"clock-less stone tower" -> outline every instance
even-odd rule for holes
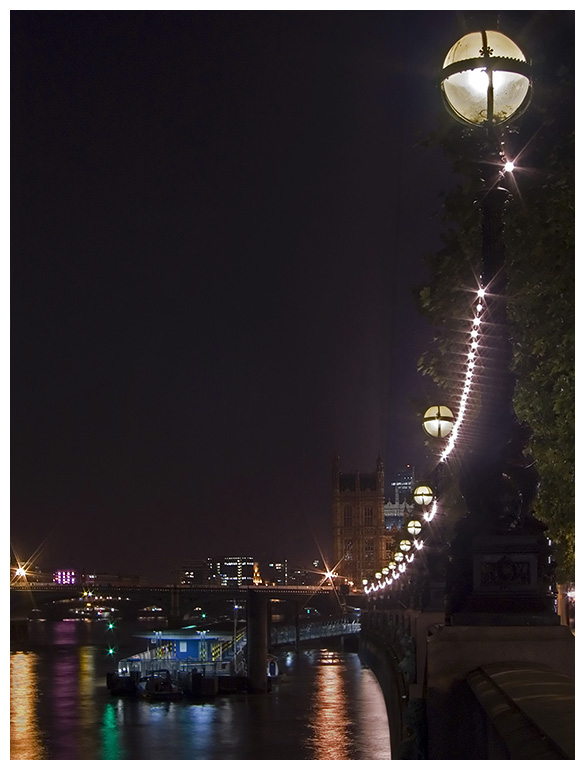
[[[375,573],[389,564],[393,551],[393,538],[384,523],[384,470],[381,458],[377,459],[376,469],[373,473],[349,472],[342,472],[340,466],[340,458],[336,456],[333,461],[332,480],[333,548],[335,572],[342,578],[360,588],[364,578],[371,580]]]

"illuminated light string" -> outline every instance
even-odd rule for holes
[[[473,374],[477,361],[479,344],[478,340],[479,336],[479,328],[481,321],[481,315],[485,308],[485,289],[479,288],[477,295],[477,302],[474,308],[475,312],[470,333],[469,349],[467,353],[467,369],[459,405],[458,416],[449,435],[449,440],[440,458],[440,461],[445,461],[455,446],[461,425],[464,419],[468,400],[471,389],[473,378]]]
[[[467,356],[467,367],[460,399],[457,418],[450,433],[448,442],[440,457],[439,464],[445,462],[455,447],[461,426],[464,420],[468,402],[472,389],[474,370],[478,361],[481,317],[485,309],[485,291],[481,286],[478,290],[473,309],[474,313],[469,336]],[[406,570],[406,564],[414,562],[415,554],[423,548],[424,540],[415,538],[413,542],[416,551],[406,555],[406,560],[391,569],[394,574],[386,576],[384,580],[373,581],[363,586],[366,594],[374,593],[391,586],[393,582],[399,580],[401,576]],[[437,513],[438,507],[437,499],[433,499],[430,511],[424,511],[423,517],[426,522],[431,522]]]

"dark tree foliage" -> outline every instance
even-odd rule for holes
[[[513,194],[506,213],[506,258],[508,277],[508,309],[510,333],[514,348],[514,371],[517,377],[514,406],[519,419],[528,421],[535,434],[529,451],[537,460],[541,483],[534,514],[547,524],[554,545],[558,582],[574,579],[575,528],[574,523],[574,293],[574,80],[571,38],[541,52],[535,68],[534,96],[529,110],[506,140],[507,156],[517,158],[518,170],[514,172],[510,189]],[[469,328],[469,308],[481,270],[481,234],[479,206],[475,205],[481,186],[479,166],[480,139],[475,131],[449,124],[446,116],[439,131],[429,140],[429,145],[440,145],[451,158],[460,183],[443,198],[444,233],[442,250],[427,257],[430,281],[418,291],[418,306],[437,330],[431,346],[419,363],[419,368],[444,391],[447,403],[457,404],[465,346]],[[555,66],[544,68],[547,52]]]
[[[541,484],[536,510],[538,516],[547,524],[556,547],[559,579],[573,580],[575,539],[574,514],[575,446],[574,418],[575,400],[575,318],[574,309],[575,287],[574,262],[574,128],[572,120],[564,126],[560,119],[551,124],[559,133],[543,132],[550,140],[543,158],[533,184],[520,187],[519,204],[510,211],[507,230],[509,277],[509,314],[512,337],[515,344],[515,371],[518,376],[515,403],[518,416],[528,421],[534,430],[533,453],[538,462]],[[564,93],[573,96],[573,83],[566,73],[560,73],[558,115],[572,114],[571,106],[563,110]]]

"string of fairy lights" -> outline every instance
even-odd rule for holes
[[[448,407],[440,406],[429,408],[424,416],[423,425],[429,435],[441,439],[448,436],[448,440],[440,456],[438,465],[445,464],[457,444],[461,427],[464,421],[473,386],[475,371],[479,361],[480,339],[480,328],[486,305],[485,289],[480,286],[474,299],[472,309],[472,319],[466,345],[466,360],[465,373],[456,418]],[[425,524],[431,522],[438,513],[438,500],[433,490],[428,485],[419,485],[414,491],[415,503],[422,508],[422,521],[414,517],[406,525],[407,535],[400,540],[398,549],[388,564],[370,580],[364,578],[363,585],[366,594],[383,591],[399,580],[424,546]]]

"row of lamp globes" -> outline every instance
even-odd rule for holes
[[[426,411],[423,420],[423,427],[430,436],[437,438],[445,438],[451,431],[454,424],[454,414],[447,406],[433,406]],[[422,525],[419,520],[413,518],[408,523],[406,527],[408,533],[412,538],[412,542],[409,538],[401,540],[399,545],[400,551],[393,557],[402,562],[417,540],[422,530]],[[433,503],[434,493],[431,487],[425,484],[419,484],[413,491],[414,503],[424,509]]]
[[[379,580],[391,573],[402,572],[406,569],[406,559],[422,529],[422,523],[417,519],[412,519],[407,523],[406,530],[413,539],[403,538],[399,544],[399,549],[390,561],[387,567],[383,568],[381,572],[376,572],[375,577]],[[454,414],[447,406],[433,406],[426,411],[423,418],[423,427],[430,436],[437,438],[445,438],[451,431],[454,424]],[[432,503],[434,494],[430,486],[423,484],[416,487],[413,493],[414,502],[424,509]],[[364,585],[368,583],[368,579],[364,579]]]
[[[406,529],[411,538],[405,537],[399,542],[398,549],[387,566],[380,571],[375,573],[375,577],[379,580],[391,573],[404,572],[406,568],[406,564],[408,557],[422,530],[422,525],[419,520],[413,518],[406,524]],[[426,485],[418,485],[414,491],[414,499],[417,504],[423,507],[429,506],[433,499],[433,493],[430,487]],[[368,579],[364,579],[364,585],[368,583]]]

